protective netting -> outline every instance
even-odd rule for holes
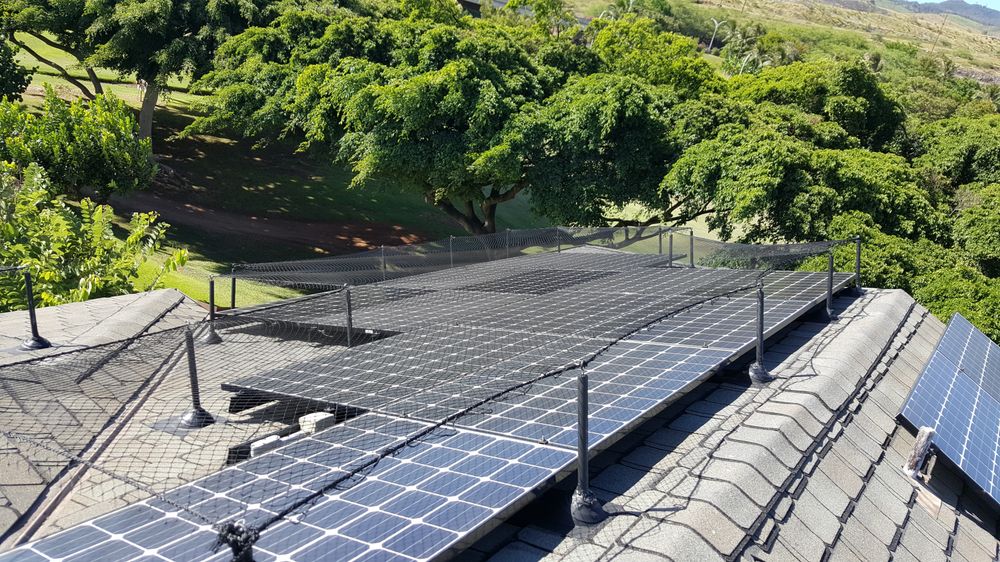
[[[517,504],[528,490],[566,474],[577,438],[576,374],[597,364],[632,369],[621,357],[652,361],[643,341],[659,342],[672,365],[712,366],[746,350],[753,337],[756,300],[750,293],[762,283],[771,296],[767,320],[775,326],[824,298],[828,274],[780,272],[841,242],[754,247],[694,238],[689,231],[652,227],[623,229],[545,229],[449,239],[433,243],[376,250],[346,257],[238,266],[231,278],[217,279],[216,303],[240,305],[195,325],[0,367],[1,474],[28,474],[36,492],[13,506],[18,518],[3,535],[6,548],[138,502],[93,524],[113,540],[172,559],[204,559],[228,549],[235,556],[290,555],[324,537],[347,541],[325,547],[331,559],[348,559],[368,548],[416,559],[460,543],[478,525]],[[605,446],[627,430],[630,420],[697,383],[700,371],[679,369],[669,378],[662,366],[634,372],[629,382],[603,387],[592,397],[591,446]],[[136,518],[173,524],[152,538],[124,531]],[[297,295],[263,304],[256,294],[273,294],[276,286]],[[363,509],[397,496],[409,498],[390,509]],[[375,517],[345,529],[336,525],[352,517]]]

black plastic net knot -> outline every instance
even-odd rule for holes
[[[252,562],[252,546],[258,539],[260,534],[257,529],[246,526],[243,520],[225,522],[219,531],[217,539],[217,546],[227,545],[232,549],[234,562]]]

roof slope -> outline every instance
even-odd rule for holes
[[[92,300],[37,310],[40,333],[54,343],[52,348],[30,352],[17,350],[20,334],[27,334],[27,312],[0,313],[0,365],[9,365],[42,357],[50,357],[55,370],[63,361],[73,362],[73,358],[57,356],[62,353],[92,346],[113,345],[93,348],[92,356],[112,353],[119,347],[113,343],[147,333],[154,333],[201,320],[205,315],[204,309],[178,291],[172,289]],[[0,374],[0,427],[10,428],[34,418],[39,432],[45,433],[54,419],[59,419],[62,430],[58,438],[64,450],[83,451],[102,429],[85,420],[78,419],[71,413],[80,410],[82,402],[110,413],[117,407],[117,401],[108,396],[130,391],[126,385],[114,388],[104,384],[79,385],[72,389],[58,388],[52,381],[28,380],[14,367]],[[15,524],[23,531],[60,502],[59,489],[68,464],[65,456],[34,449],[26,456],[22,449],[4,438],[0,440],[0,511],[0,538],[13,529]],[[58,524],[54,518],[46,524]]]
[[[964,484],[964,478],[940,462],[934,463],[926,483],[910,479],[901,470],[915,437],[896,421],[896,416],[945,327],[904,292],[868,290],[860,299],[838,298],[839,314],[835,322],[800,323],[767,351],[768,368],[778,379],[766,385],[745,386],[740,375],[714,380],[644,425],[619,444],[592,461],[592,487],[614,515],[596,528],[573,528],[563,514],[574,481],[543,497],[464,553],[465,559],[524,560],[644,559],[879,560],[997,560],[997,510]]]

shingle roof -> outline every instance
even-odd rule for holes
[[[85,347],[111,343],[146,333],[153,333],[201,320],[205,315],[205,310],[176,290],[160,290],[151,292],[120,296],[39,309],[37,313],[40,333],[54,343],[52,348],[30,352],[17,350],[22,334],[28,334],[26,312],[12,312],[0,315],[0,353],[0,366],[44,356],[50,356]],[[68,464],[65,457],[32,449],[30,457],[7,442],[0,453],[0,535],[6,533],[16,522],[22,530],[34,523],[59,526],[60,518],[47,512],[60,504],[59,491],[53,484]],[[61,444],[68,450],[81,449],[63,441],[88,439],[92,432],[71,430],[70,424],[86,424],[88,420],[77,420],[72,414],[85,401],[97,408],[108,408],[105,397],[86,393],[102,391],[102,387],[81,385],[72,389],[46,387],[47,381],[0,379],[0,427],[9,428],[33,418],[44,421],[37,423],[40,432],[47,432],[44,423],[63,415]],[[46,392],[37,392],[37,387],[45,387]],[[72,495],[64,500],[72,504]]]
[[[592,462],[592,486],[613,516],[594,528],[574,527],[563,514],[575,482],[564,482],[467,550],[462,558],[469,560],[697,559],[826,560],[997,560],[997,511],[966,484],[963,476],[941,462],[934,462],[925,483],[911,479],[900,470],[914,443],[914,436],[895,418],[944,329],[943,324],[901,291],[868,290],[860,299],[838,298],[839,314],[835,322],[801,322],[768,349],[766,366],[778,379],[766,385],[748,385],[742,372],[725,372],[666,410]]]

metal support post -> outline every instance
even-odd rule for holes
[[[658,255],[662,255],[663,253],[663,228],[661,225],[658,229]]]
[[[182,416],[180,424],[182,428],[189,429],[203,428],[214,423],[215,421],[211,414],[203,408],[200,399],[200,393],[197,375],[194,340],[190,329],[185,331],[186,354],[188,361],[188,367],[190,380],[192,403],[192,409]]]
[[[453,245],[454,235],[450,235],[449,237],[449,241],[448,245],[449,249],[449,259],[450,267],[454,268],[453,251]]]
[[[862,289],[861,270],[861,257],[862,249],[860,236],[855,236],[855,288],[859,293]]]
[[[505,229],[505,241],[506,257],[509,258],[510,256],[510,228]]]
[[[381,245],[380,248],[381,262],[382,280],[385,281],[386,279],[386,262],[384,245]]]
[[[764,296],[763,281],[759,280],[757,286],[757,301],[756,344],[756,357],[749,369],[750,378],[755,382],[763,383],[771,381],[774,377],[767,372],[763,364],[764,346]]]
[[[555,227],[556,240],[557,244],[557,253],[561,253],[561,242],[560,231],[559,227]]]
[[[346,316],[346,328],[347,338],[346,342],[348,348],[352,347],[353,324],[352,315],[352,308],[350,286],[345,286],[343,290],[344,292]]]
[[[834,274],[834,255],[832,249],[828,252],[828,267],[827,284],[826,307],[827,317],[832,320],[834,318],[833,311],[833,296]]]
[[[35,309],[35,305],[32,282],[30,271],[25,269],[24,274],[26,297],[29,317],[30,329],[30,337],[20,344],[20,349],[25,351],[45,349],[51,347],[51,343],[39,334]]]
[[[235,310],[236,306],[236,288],[237,280],[235,274],[235,269],[233,269],[231,273],[231,291],[230,308]]]
[[[597,498],[589,488],[589,413],[588,376],[582,368],[578,380],[578,484],[571,501],[571,515],[574,521],[579,524],[592,525],[602,521],[606,518],[607,514]]]
[[[668,257],[669,267],[673,268],[674,258],[674,254],[673,250],[674,244],[673,245],[674,239],[674,234],[672,229],[671,229],[668,236]]]
[[[199,343],[208,344],[217,344],[222,342],[221,338],[215,330],[215,318],[216,314],[215,299],[215,278],[210,276],[209,283],[209,321],[207,329],[199,339]]]
[[[689,229],[689,257],[690,267],[693,268],[695,267],[695,245],[693,229]]]

